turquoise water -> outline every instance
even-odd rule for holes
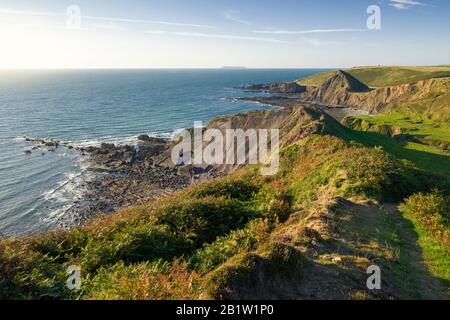
[[[232,98],[253,95],[235,88],[247,84],[295,80],[323,70],[289,70],[111,70],[79,71],[0,71],[0,233],[8,235],[20,235],[43,231],[55,228],[57,220],[82,197],[82,182],[86,179],[92,177],[92,173],[76,151],[59,148],[54,153],[47,150],[33,150],[31,154],[24,153],[34,145],[21,138],[25,136],[57,139],[75,144],[96,144],[102,141],[133,143],[138,134],[145,133],[153,135],[170,136],[174,130],[193,126],[193,121],[207,121],[218,115],[224,115],[267,107],[249,102],[238,101]]]

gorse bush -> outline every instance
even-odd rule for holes
[[[238,228],[246,224],[251,218],[256,218],[259,214],[250,208],[240,200],[222,197],[215,197],[210,196],[200,199],[181,200],[176,203],[168,203],[163,206],[156,219],[156,223],[168,225],[173,232],[181,232],[193,241],[195,247],[203,243],[212,241],[217,237],[225,234],[231,230]]]
[[[281,222],[285,221],[288,217],[290,213],[290,206],[291,198],[287,192],[287,188],[280,181],[274,181],[263,186],[256,195],[253,203],[256,209],[268,218]]]
[[[193,197],[205,197],[209,196],[220,197],[224,197],[234,199],[238,199],[243,201],[248,200],[258,191],[258,187],[254,181],[238,180],[232,177],[230,178],[225,178],[220,181],[205,183],[190,191],[188,194]]]
[[[130,300],[164,300],[173,299],[182,300],[198,298],[195,293],[198,280],[198,275],[194,272],[187,270],[186,266],[178,263],[162,268],[154,264],[148,263],[142,263],[130,265],[125,265],[122,261],[108,268],[101,268],[93,279],[88,284],[85,290],[87,293],[87,299]]]
[[[417,193],[406,199],[402,206],[402,208],[416,217],[424,228],[428,232],[450,249],[450,202],[449,197],[434,189],[434,191],[430,193]]]
[[[154,225],[142,224],[140,225],[131,225],[116,233],[110,235],[109,241],[101,240],[94,237],[90,239],[77,257],[82,268],[88,272],[92,272],[102,266],[113,264],[119,260],[128,263],[143,261],[150,261],[156,259],[169,259],[181,255],[192,248],[192,242],[186,234],[174,232],[168,225]]]
[[[342,160],[339,164],[340,169],[345,170],[346,176],[348,180],[345,194],[350,196],[355,195],[362,194],[369,197],[381,198],[382,197],[400,197],[394,190],[399,187],[394,177],[403,175],[402,167],[398,161],[391,156],[380,150],[376,149],[366,149],[353,147],[345,151],[342,156]]]
[[[194,252],[190,259],[191,267],[201,273],[206,273],[212,270],[238,253],[249,252],[253,250],[261,243],[266,240],[274,225],[268,219],[258,219],[250,222],[245,228],[233,231],[229,235],[220,237],[215,241],[213,243],[204,245],[204,247]]]
[[[290,246],[285,244],[275,242],[263,246],[255,252],[237,255],[221,266],[206,276],[206,283],[205,287],[207,296],[214,299],[248,299],[246,292],[252,291],[257,298],[261,299],[278,294],[282,295],[286,287],[286,281],[298,280],[309,263],[302,253]]]
[[[29,245],[15,242],[7,245],[3,241],[0,245],[0,299],[30,299],[34,298],[47,299],[52,299],[65,296],[69,297],[71,292],[64,286],[66,279],[63,266],[55,262],[55,258],[53,258],[48,255],[32,250]]]

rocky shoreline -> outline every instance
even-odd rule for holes
[[[239,100],[250,101],[277,107],[290,107],[298,105],[307,106],[311,108],[320,110],[328,114],[337,120],[340,121],[349,116],[367,115],[371,113],[360,108],[352,107],[342,104],[322,103],[321,94],[312,95],[311,92],[316,92],[317,88],[305,86],[295,82],[277,82],[279,83],[259,84],[250,84],[239,88],[243,90],[251,92],[259,92],[272,94],[272,96],[250,97],[238,98]],[[344,83],[346,82],[339,78],[339,83]],[[337,90],[335,95],[338,95]]]
[[[196,183],[227,174],[227,169],[210,167],[196,167],[189,165],[175,165],[170,161],[171,139],[152,137],[145,135],[139,135],[135,145],[116,145],[112,143],[103,143],[97,146],[80,146],[52,139],[38,139],[23,137],[27,141],[35,145],[25,150],[26,155],[37,151],[44,155],[44,151],[53,152],[60,148],[65,148],[79,153],[89,165],[89,170],[95,173],[95,178],[83,182],[83,199],[75,200],[73,204],[57,222],[59,227],[66,228],[82,225],[92,218],[100,215],[113,213],[123,208],[145,203],[173,193]],[[292,83],[276,83],[267,85],[251,85],[240,88],[248,91],[273,93],[268,97],[246,97],[237,99],[256,102],[281,108],[304,107],[326,112],[339,121],[348,116],[361,114],[362,110],[343,106],[331,106],[314,102],[303,101],[299,95],[304,92],[305,87]]]
[[[79,153],[89,165],[89,170],[95,172],[95,178],[85,181],[82,186],[84,197],[80,200],[76,200],[63,216],[57,220],[57,225],[62,228],[68,228],[84,224],[93,217],[114,212],[125,207],[141,204],[175,192],[206,178],[201,176],[206,173],[187,166],[178,166],[162,164],[163,154],[169,149],[171,141],[169,139],[150,137],[146,135],[139,135],[136,145],[116,145],[112,143],[103,143],[98,146],[78,146],[52,139],[36,139],[25,137],[26,141],[34,143],[33,147],[26,149],[25,153],[40,152],[43,147],[50,151],[57,148],[66,148]]]
[[[287,108],[299,105],[307,106],[313,109],[317,109],[323,111],[339,121],[341,121],[345,118],[349,116],[365,115],[369,114],[368,112],[357,108],[342,106],[332,106],[324,104],[317,102],[310,102],[301,100],[298,96],[290,95],[284,96],[258,97],[250,97],[238,98],[241,100],[246,101],[250,101],[272,106],[274,107]]]

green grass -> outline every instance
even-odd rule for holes
[[[446,193],[442,193],[435,189],[432,193],[417,193],[406,199],[402,207],[403,211],[413,215],[421,224],[424,229],[444,246],[450,249],[450,201],[448,198],[448,189]]]
[[[323,72],[315,74],[306,78],[305,78],[298,81],[296,82],[301,85],[308,86],[318,87],[320,86],[328,80],[335,72],[336,71],[326,71],[328,72]]]
[[[349,73],[363,83],[370,87],[380,87],[393,86],[402,84],[411,83],[434,78],[450,77],[450,67],[445,66],[437,67],[402,67],[391,66],[387,67],[358,67],[345,70]],[[304,85],[311,86],[321,86],[327,79],[333,75],[333,72],[323,72],[301,80],[297,83]]]
[[[450,283],[450,252],[447,248],[443,247],[441,243],[428,233],[425,230],[412,213],[405,213],[404,217],[410,221],[413,225],[414,230],[418,237],[417,243],[422,250],[422,258],[424,263],[428,268],[432,275],[442,280],[448,286]]]
[[[410,197],[400,206],[400,210],[404,218],[411,222],[413,228],[417,238],[417,244],[421,250],[422,260],[432,274],[449,286],[450,282],[450,205],[448,198],[448,193],[440,193],[434,190],[433,192],[424,194],[420,193],[415,194]]]
[[[443,175],[450,176],[450,155],[448,151],[445,151],[431,144],[450,143],[450,125],[442,123],[438,124],[428,120],[424,120],[419,117],[411,117],[395,114],[383,114],[372,116],[359,116],[354,118],[363,120],[372,125],[384,125],[393,126],[401,128],[403,133],[423,140],[430,143],[430,145],[410,141],[401,139],[394,139],[384,134],[377,132],[365,131],[361,131],[349,129],[341,135],[346,139],[356,141],[370,147],[381,147],[385,150],[399,159],[406,160],[411,162],[418,167],[424,170]],[[358,128],[359,130],[363,129],[368,130],[365,128]]]
[[[402,130],[402,134],[410,135],[416,137],[421,140],[438,143],[441,142],[445,142],[450,143],[450,123],[439,123],[422,117],[418,115],[416,116],[408,116],[397,113],[388,113],[386,114],[382,114],[366,116],[356,116],[352,118],[362,119],[366,121],[370,124],[381,125],[387,125],[400,128]]]
[[[361,143],[366,146],[375,147],[382,147],[384,150],[400,159],[410,161],[419,168],[438,174],[446,175],[448,178],[450,175],[450,158],[447,153],[435,147],[409,142],[398,142],[393,139],[378,133],[370,132],[355,132],[353,135],[354,140]]]
[[[353,68],[348,70],[354,77],[371,87],[381,87],[392,86],[409,83],[412,83],[433,78],[450,77],[450,68],[446,67],[402,67],[390,66],[388,67],[383,67]]]

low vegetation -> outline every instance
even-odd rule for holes
[[[450,77],[450,66],[422,67],[407,67],[385,66],[381,66],[379,67],[359,67],[348,69],[347,72],[360,81],[373,88],[391,86],[417,82],[422,80],[426,80],[436,78]],[[332,75],[333,71],[320,73],[299,81],[299,84],[310,86],[320,86]]]
[[[413,196],[405,203],[415,211],[417,192],[430,192],[435,185],[445,189],[443,180],[400,162],[380,149],[369,148],[331,136],[313,135],[281,150],[281,169],[277,175],[269,177],[260,176],[257,167],[249,167],[227,177],[193,187],[165,199],[121,211],[117,214],[97,219],[83,227],[13,240],[3,240],[0,244],[0,297],[5,298],[114,299],[257,298],[287,298],[306,297],[300,286],[311,273],[316,274],[315,263],[329,265],[308,246],[319,241],[335,253],[333,243],[321,238],[329,226],[315,230],[305,227],[323,205],[337,197],[352,199],[380,201],[400,201],[406,197]],[[81,291],[70,291],[66,286],[66,268],[71,265],[81,266],[83,284]],[[365,274],[359,263],[344,267],[339,264],[332,267],[350,272],[345,281],[354,281]],[[362,295],[369,297],[374,294],[364,291],[364,281],[355,286],[345,286],[343,298]],[[428,229],[436,220],[429,220],[426,229],[436,234],[438,229]],[[387,290],[383,295],[395,297],[397,293]],[[342,297],[335,292],[329,292],[329,297]],[[436,208],[442,208],[448,204],[436,203]],[[355,243],[355,250],[361,250],[359,243]]]
[[[449,241],[450,197],[450,165],[448,152],[445,146],[450,140],[448,124],[434,123],[430,119],[396,113],[347,119],[346,128],[329,116],[299,109],[305,123],[288,122],[280,156],[280,170],[275,176],[261,176],[257,166],[248,166],[230,175],[191,187],[168,197],[142,205],[124,209],[115,214],[98,218],[81,227],[22,238],[0,240],[0,299],[331,299],[448,299],[450,278]],[[449,68],[437,67],[432,69],[416,68],[372,68],[369,76],[366,69],[350,69],[351,75],[372,86],[398,84],[400,80],[414,81],[430,76],[450,76]],[[376,264],[382,269],[382,289],[370,290],[366,287],[367,267]],[[81,269],[82,284],[80,290],[70,290],[66,285],[68,267],[75,265]],[[306,79],[311,83],[324,78],[323,74]]]
[[[450,249],[450,202],[449,197],[435,190],[434,192],[425,194],[423,193],[417,193],[406,199],[402,207],[403,210],[412,215],[417,219],[425,230],[446,247]]]
[[[449,160],[450,154],[448,150],[448,146],[450,142],[450,137],[447,138],[448,125],[444,124],[437,124],[433,125],[432,122],[410,120],[410,117],[402,115],[393,116],[387,115],[374,116],[354,117],[344,119],[345,124],[352,129],[345,133],[346,139],[356,141],[368,147],[381,147],[386,151],[399,159],[408,161],[423,170],[443,175],[450,176],[450,171]],[[401,118],[397,123],[393,122],[396,117]],[[432,127],[437,128],[436,132],[432,132]]]

